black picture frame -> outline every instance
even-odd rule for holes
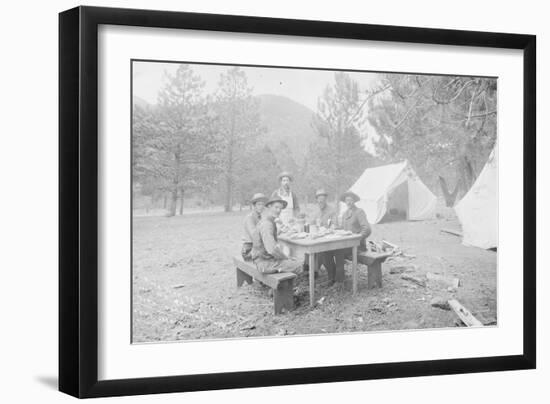
[[[79,398],[191,391],[360,380],[525,369],[533,369],[536,365],[536,100],[536,36],[528,35],[403,27],[286,19],[111,8],[77,7],[59,14],[59,390]],[[99,24],[301,36],[394,42],[518,49],[523,51],[523,132],[524,149],[523,230],[523,354],[507,356],[289,369],[98,381],[98,92],[98,28]]]

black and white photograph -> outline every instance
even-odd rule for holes
[[[77,399],[108,398],[110,403],[215,403],[230,404],[333,403],[347,399],[385,403],[464,404],[465,399],[480,402],[545,401],[550,373],[550,351],[543,342],[550,340],[550,248],[550,210],[550,159],[544,157],[550,146],[549,110],[550,28],[543,3],[464,0],[452,8],[434,0],[375,2],[320,2],[235,0],[139,1],[96,0],[85,6],[75,1],[44,2],[32,1],[4,5],[2,82],[3,98],[2,215],[2,270],[7,276],[2,293],[2,403],[70,403]]]
[[[132,143],[132,343],[142,343],[254,337],[273,337],[487,326],[497,326],[498,182],[497,77],[297,68],[291,67],[209,64],[180,61],[132,60],[131,65]]]

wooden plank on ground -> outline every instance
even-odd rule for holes
[[[477,318],[472,315],[470,311],[463,306],[455,299],[448,300],[450,306],[457,315],[467,326],[472,327],[481,327],[484,325]]]
[[[463,234],[460,231],[446,228],[443,228],[439,231],[446,233],[457,236],[462,237]]]
[[[422,287],[426,287],[426,283],[425,278],[421,278],[421,277],[405,273],[401,275],[401,279],[403,279],[414,283]]]

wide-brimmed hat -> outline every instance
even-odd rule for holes
[[[288,177],[292,182],[293,178],[291,173],[287,171],[284,171],[280,173],[278,177],[279,181],[281,181],[283,177]]]
[[[255,193],[250,201],[250,202],[253,206],[256,202],[263,201],[264,203],[268,201],[268,198],[262,193]]]
[[[344,202],[346,197],[348,197],[348,196],[353,198],[354,202],[358,202],[360,199],[360,197],[358,195],[351,191],[347,191],[343,193],[340,198],[341,201]]]
[[[321,188],[316,191],[315,195],[316,199],[317,197],[322,195],[327,196],[328,196],[328,193],[324,190],[326,189]]]
[[[276,197],[273,197],[267,201],[265,205],[267,207],[274,203],[279,202],[283,205],[283,209],[285,209],[286,208],[288,204],[287,201],[284,200]]]

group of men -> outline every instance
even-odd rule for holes
[[[255,194],[251,200],[253,211],[246,216],[244,224],[244,237],[242,251],[242,255],[245,260],[252,260],[260,272],[265,273],[290,272],[299,273],[303,271],[304,263],[287,256],[283,251],[278,242],[278,234],[288,228],[300,212],[299,202],[297,196],[291,189],[292,175],[288,172],[284,172],[279,175],[280,187],[273,192],[269,198],[260,193]],[[343,229],[362,236],[359,250],[366,250],[366,238],[371,234],[371,229],[364,211],[354,204],[360,200],[359,196],[350,191],[343,193],[339,199],[346,204],[346,208],[339,222],[336,208],[327,203],[328,193],[323,189],[319,189],[315,195],[318,209],[308,221],[312,224],[330,229]],[[328,274],[329,282],[344,281],[344,259],[351,254],[351,249],[326,252],[319,254],[319,266],[324,266]]]

